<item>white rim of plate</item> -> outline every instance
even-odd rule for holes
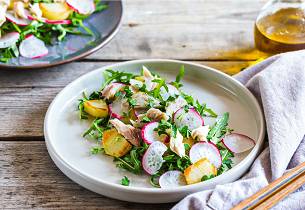
[[[251,92],[241,83],[230,76],[220,71],[204,65],[184,61],[168,59],[142,59],[136,60],[128,61],[110,65],[104,66],[83,75],[78,78],[70,83],[56,95],[49,107],[46,114],[44,122],[44,133],[47,149],[50,155],[55,164],[60,168],[55,161],[60,161],[64,166],[74,173],[86,180],[92,183],[96,183],[97,182],[111,188],[126,192],[151,193],[155,194],[170,193],[176,193],[186,191],[184,190],[191,191],[200,188],[209,183],[219,183],[219,179],[223,177],[230,177],[246,164],[247,160],[252,158],[261,148],[264,140],[266,130],[265,129],[265,123],[262,110],[258,102]],[[210,180],[190,185],[188,185],[170,189],[152,188],[147,188],[130,186],[126,187],[119,184],[107,182],[96,178],[88,174],[81,172],[70,165],[56,152],[53,146],[48,133],[49,121],[48,121],[50,113],[53,108],[55,101],[62,95],[65,90],[74,84],[91,74],[95,74],[95,72],[119,66],[128,64],[155,63],[161,63],[159,62],[174,63],[184,65],[189,65],[194,66],[199,68],[203,68],[227,79],[234,83],[247,95],[248,95],[252,102],[255,106],[259,113],[259,119],[262,123],[259,129],[259,138],[257,139],[255,147],[251,151],[242,161],[226,172]],[[64,174],[69,177],[65,172]],[[57,158],[55,160],[52,158]]]

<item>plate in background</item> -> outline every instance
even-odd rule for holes
[[[51,46],[47,46],[49,50],[49,55],[39,58],[33,59],[21,57],[11,59],[8,63],[0,63],[0,68],[28,69],[50,67],[66,63],[85,57],[98,50],[104,46],[115,36],[119,29],[121,23],[123,12],[123,5],[121,0],[117,0],[113,1],[102,1],[108,4],[108,8],[106,10],[93,14],[88,18],[83,23],[92,30],[95,36],[86,36],[68,35],[65,39],[65,41],[59,43],[59,44]]]
[[[70,178],[86,188],[103,195],[122,200],[135,202],[152,203],[161,203],[178,201],[187,195],[205,189],[213,189],[216,185],[235,181],[247,171],[262,147],[265,133],[264,121],[262,111],[253,95],[241,84],[226,74],[202,65],[179,61],[154,59],[155,60],[138,60],[120,63],[104,67],[88,73],[74,81],[62,90],[56,97],[50,106],[45,118],[44,131],[46,143],[50,156],[58,167]],[[96,145],[94,142],[86,140],[80,135],[88,128],[89,124],[87,121],[80,121],[78,117],[77,105],[83,91],[89,93],[100,88],[103,81],[103,73],[105,69],[111,68],[115,70],[134,72],[139,72],[143,65],[147,66],[151,70],[170,80],[175,78],[181,65],[185,65],[185,76],[183,79],[184,88],[185,92],[189,93],[202,102],[205,102],[218,113],[230,112],[229,126],[237,132],[248,135],[256,141],[256,146],[250,151],[237,155],[234,159],[234,167],[223,174],[207,181],[174,189],[167,189],[153,188],[149,183],[148,176],[144,175],[138,176],[124,170],[116,168],[113,162],[113,158],[105,155],[90,155],[90,148]],[[124,175],[129,177],[131,185],[127,187],[120,185],[120,181]]]

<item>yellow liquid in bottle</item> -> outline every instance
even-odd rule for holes
[[[283,8],[271,14],[258,19],[255,25],[255,43],[257,48],[262,51],[270,53],[276,53],[296,50],[305,49],[305,10],[300,8],[294,8]]]

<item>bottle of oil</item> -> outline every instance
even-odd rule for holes
[[[269,53],[277,53],[296,50],[305,49],[305,0],[274,0],[268,2],[263,8],[256,21],[255,26],[255,43],[257,48],[262,51]]]

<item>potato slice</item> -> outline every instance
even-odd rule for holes
[[[105,101],[101,100],[89,100],[84,102],[84,111],[94,117],[104,117],[108,116],[109,113],[108,106]]]
[[[39,5],[42,12],[42,16],[50,20],[64,20],[68,18],[72,11],[69,6],[65,3],[40,3]]]
[[[196,162],[192,165],[185,169],[184,173],[186,180],[187,184],[192,184],[196,183],[201,182],[202,177],[205,175],[209,176],[210,175],[215,175],[217,174],[217,170],[215,166],[211,163],[210,162],[207,158],[203,158]]]
[[[123,136],[118,133],[116,129],[112,129],[105,131],[103,134],[102,144],[106,154],[107,154],[114,157],[119,157],[123,156],[129,152],[131,150],[132,146]]]

